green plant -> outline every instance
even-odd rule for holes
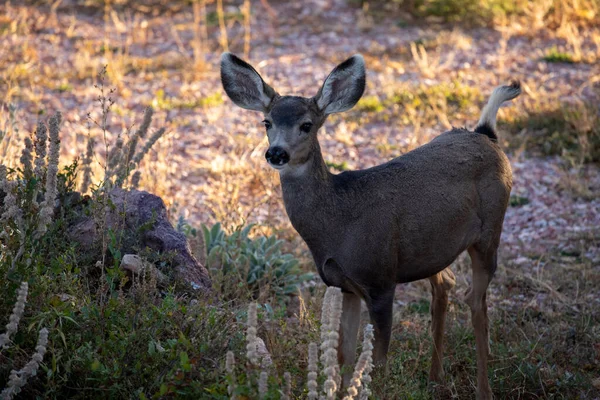
[[[289,295],[298,293],[301,284],[314,278],[314,273],[303,273],[299,266],[299,262],[293,255],[282,252],[282,241],[273,236],[250,239],[249,234],[254,225],[249,225],[228,235],[222,229],[218,222],[212,228],[202,227],[204,234],[207,256],[206,263],[215,287],[226,299],[263,299],[272,295],[281,300]]]
[[[528,204],[530,202],[528,198],[526,197],[516,195],[512,195],[510,196],[509,205],[512,207],[517,207]]]
[[[548,50],[542,58],[545,62],[564,63],[574,63],[578,62],[573,55],[563,51],[559,51],[557,47],[553,47]]]
[[[340,171],[346,171],[350,169],[347,162],[345,161],[343,161],[340,163],[326,161],[326,165],[330,168]]]
[[[366,96],[361,98],[355,107],[356,110],[366,112],[372,112],[377,113],[383,111],[385,108],[384,104],[381,101],[378,96]]]

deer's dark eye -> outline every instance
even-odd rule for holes
[[[313,125],[313,124],[309,122],[305,122],[307,123],[303,123],[300,127],[300,130],[305,133],[309,133]]]
[[[267,130],[269,130],[272,126],[271,122],[267,120],[263,120],[262,122]]]

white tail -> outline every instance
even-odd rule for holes
[[[503,102],[514,99],[521,94],[520,82],[514,81],[508,86],[500,86],[495,89],[490,97],[487,104],[482,111],[481,117],[475,130],[475,132],[484,134],[495,140],[497,139],[496,131],[496,116],[499,109]]]

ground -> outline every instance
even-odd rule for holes
[[[95,156],[101,166],[109,145],[139,125],[144,107],[154,106],[156,126],[166,126],[167,134],[158,142],[144,166],[141,188],[157,193],[172,207],[174,219],[181,215],[192,225],[222,223],[227,230],[257,222],[256,233],[275,233],[310,268],[309,252],[285,216],[277,174],[263,161],[267,143],[259,113],[237,109],[223,92],[219,78],[219,54],[226,49],[246,58],[280,94],[314,95],[331,68],[356,52],[365,55],[368,83],[363,99],[352,111],[331,117],[319,134],[324,157],[333,170],[366,168],[401,155],[454,126],[473,128],[487,97],[495,86],[517,79],[523,83],[523,95],[499,111],[500,141],[509,156],[515,177],[510,206],[506,215],[500,250],[501,260],[489,294],[493,355],[489,374],[502,398],[574,398],[599,398],[600,363],[600,177],[597,103],[600,98],[600,37],[597,2],[594,21],[550,22],[532,8],[521,14],[497,16],[485,24],[463,15],[461,22],[446,22],[444,17],[419,18],[403,9],[401,2],[359,4],[349,1],[252,1],[249,24],[244,22],[243,3],[225,1],[224,37],[211,1],[205,24],[199,24],[202,2],[153,5],[68,1],[0,5],[0,71],[2,91],[0,129],[9,125],[8,103],[17,106],[18,128],[0,143],[0,154],[9,164],[17,159],[23,136],[32,133],[38,120],[58,110],[63,111],[62,146],[65,164],[84,153],[88,135],[98,137]],[[419,282],[398,287],[391,371],[404,377],[394,379],[378,393],[390,399],[403,387],[417,399],[426,379],[429,345],[427,337],[428,284]],[[468,260],[461,257],[453,267],[459,281],[451,299],[447,390],[458,399],[472,392],[474,377],[472,334],[462,296],[470,281]],[[106,136],[91,121],[100,118],[98,74],[108,64],[104,85],[115,102]],[[100,166],[94,178],[102,179]]]

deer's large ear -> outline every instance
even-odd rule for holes
[[[326,79],[322,87],[314,98],[320,110],[325,114],[330,114],[345,111],[353,107],[361,97],[364,92],[366,80],[365,71],[365,64],[362,55],[357,54],[338,65],[329,75]]]
[[[265,83],[260,76],[252,66],[231,53],[226,52],[221,55],[221,79],[224,90],[232,101],[237,105],[243,108],[257,111],[266,112],[276,94],[275,90]]]

